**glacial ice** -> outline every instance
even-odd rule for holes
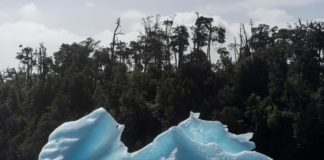
[[[100,108],[76,121],[68,122],[63,124],[53,131],[49,136],[48,143],[44,146],[39,155],[39,160],[270,160],[271,158],[257,152],[251,150],[255,149],[255,144],[250,140],[254,134],[250,133],[236,135],[228,132],[227,126],[217,121],[207,121],[199,119],[199,113],[191,113],[190,117],[176,126],[172,127],[163,133],[159,135],[149,144],[143,148],[133,153],[129,153],[126,146],[120,140],[125,125],[118,124],[111,115],[102,108]]]

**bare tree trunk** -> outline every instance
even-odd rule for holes
[[[120,27],[121,20],[120,22],[120,18],[118,18],[116,24],[115,30],[114,31],[112,43],[111,50],[111,58],[114,63],[115,59],[115,52],[116,40],[116,36],[119,35],[124,34],[119,30],[121,26]]]
[[[210,52],[211,44],[212,34],[212,30],[210,30],[208,40],[207,53],[208,59],[211,63],[211,57]]]
[[[180,65],[177,66],[178,62],[177,61],[177,55],[175,51],[174,54],[175,64],[174,64],[176,68]]]

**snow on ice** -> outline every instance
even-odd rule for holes
[[[120,140],[125,125],[118,124],[110,114],[104,108],[99,108],[88,115],[76,121],[64,123],[52,132],[49,137],[48,142],[43,148],[39,155],[39,160],[268,160],[272,159],[258,152],[252,151],[255,147],[254,142],[248,140],[252,139],[253,134],[249,133],[237,135],[229,132],[227,126],[217,121],[207,121],[199,119],[199,113],[191,113],[190,117],[182,122],[177,126],[172,127],[155,138],[152,143],[133,153],[129,153],[126,146]]]

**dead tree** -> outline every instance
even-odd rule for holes
[[[111,49],[111,58],[114,63],[115,59],[115,48],[117,40],[117,36],[120,35],[122,35],[123,34],[120,28],[121,28],[120,22],[121,24],[120,18],[118,18],[116,22],[116,26],[113,34],[113,37]]]

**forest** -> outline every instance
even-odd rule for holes
[[[121,139],[132,152],[151,142],[156,135],[185,119],[189,116],[190,111],[200,112],[203,119],[220,121],[228,126],[232,133],[254,132],[253,140],[256,144],[256,150],[278,160],[323,159],[324,129],[324,22],[305,22],[301,20],[282,28],[265,24],[254,25],[251,21],[250,26],[240,24],[240,32],[233,42],[225,42],[226,28],[213,23],[213,18],[197,14],[197,18],[193,26],[175,25],[172,19],[162,20],[157,16],[144,17],[142,21],[144,30],[137,39],[128,43],[119,40],[122,30],[122,21],[117,18],[113,38],[110,44],[103,44],[91,38],[70,44],[62,44],[58,51],[52,54],[47,53],[46,47],[42,43],[36,48],[21,45],[16,47],[18,52],[15,58],[19,61],[19,66],[0,71],[0,160],[35,160],[51,132],[64,122],[77,119],[102,106],[126,127]],[[212,61],[211,54],[217,54],[218,60]]]

